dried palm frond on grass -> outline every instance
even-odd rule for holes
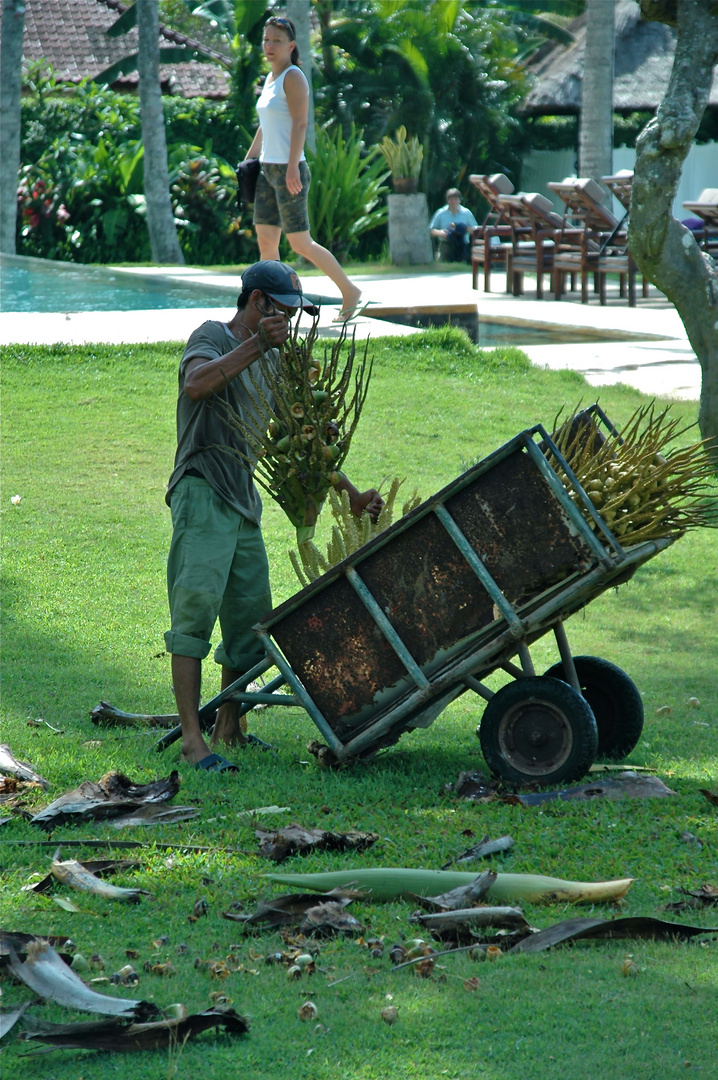
[[[298,553],[290,549],[289,558],[302,586],[306,586],[391,525],[394,519],[395,500],[403,481],[396,477],[391,484],[383,507],[375,523],[365,512],[360,518],[352,513],[348,494],[345,490],[340,493],[333,490],[329,491],[329,505],[335,521],[325,557],[311,539],[298,544]],[[421,498],[415,490],[402,507],[401,517],[420,504]]]
[[[259,330],[263,354],[256,362],[269,389],[269,397],[261,388],[250,366],[247,370],[251,385],[255,418],[242,418],[234,408],[226,406],[226,421],[248,446],[249,454],[230,450],[254,471],[254,479],[282,508],[296,529],[298,544],[311,538],[323,502],[327,494],[340,480],[339,468],[346,457],[367,395],[373,364],[368,358],[368,341],[361,356],[357,357],[354,337],[350,339],[346,348],[346,327],[330,348],[325,345],[323,362],[313,357],[313,351],[318,332],[316,318],[305,338],[300,338],[296,324],[285,344],[274,351]],[[279,363],[270,359],[273,353],[279,355]]]
[[[604,438],[587,413],[577,411],[554,432],[553,439],[603,520],[624,546],[665,538],[676,538],[689,529],[702,526],[718,527],[718,489],[710,484],[716,470],[703,440],[678,449],[675,442],[695,425],[681,427],[682,419],[669,417],[667,408],[657,413],[654,402],[636,410],[618,436],[611,434]],[[556,470],[578,506],[583,505],[560,466],[556,464]],[[589,525],[595,530],[595,522],[589,518]]]

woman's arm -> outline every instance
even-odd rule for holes
[[[287,173],[287,188],[290,194],[296,195],[302,191],[302,184],[299,175],[299,163],[304,146],[308,122],[308,88],[306,80],[300,71],[289,70],[286,75],[284,81],[284,89],[292,124],[290,139],[290,149]]]
[[[254,158],[258,158],[261,152],[263,140],[262,137],[262,131],[261,126],[258,128],[251,145],[245,156],[245,160]]]

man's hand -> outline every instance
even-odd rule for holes
[[[259,325],[264,334],[270,346],[277,347],[283,344],[289,336],[290,330],[290,324],[288,319],[284,313],[275,310],[275,312],[271,315],[261,319]]]
[[[384,501],[380,494],[377,490],[373,488],[361,493],[357,491],[353,492],[349,491],[350,503],[351,510],[357,516],[361,516],[362,512],[367,512],[373,523],[376,521],[384,505]]]

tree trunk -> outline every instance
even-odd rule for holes
[[[185,264],[179,243],[170,197],[166,139],[159,70],[159,23],[158,0],[143,0],[137,5],[139,38],[138,66],[144,160],[144,182],[147,216],[153,262],[167,264]]]
[[[710,257],[702,252],[691,232],[672,217],[672,207],[685,159],[691,147],[707,103],[714,67],[718,58],[718,13],[704,0],[673,0],[662,6],[654,0],[641,0],[642,10],[669,22],[677,12],[678,37],[672,71],[666,94],[655,116],[639,136],[632,192],[628,240],[630,250],[641,273],[645,274],[675,305],[703,371],[699,415],[700,430],[704,439],[715,440],[714,454],[718,465],[718,274]]]
[[[310,40],[310,12],[311,4],[310,0],[286,0],[286,10],[288,18],[294,23],[300,57],[300,65],[308,83],[309,89],[309,107],[306,143],[310,150],[316,151],[316,143],[314,103],[313,96],[312,63]]]
[[[17,194],[21,147],[21,110],[22,66],[25,0],[2,0],[2,24],[0,32],[0,252],[16,254]]]
[[[580,121],[578,174],[582,177],[589,177],[596,180],[612,173],[613,147],[613,83],[614,61],[614,20],[615,0],[587,0],[587,17]]]

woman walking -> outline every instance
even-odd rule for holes
[[[311,236],[307,205],[310,174],[304,155],[304,146],[308,117],[308,84],[297,63],[299,59],[294,24],[284,17],[270,17],[264,26],[263,51],[271,69],[257,103],[259,126],[245,159],[258,158],[262,162],[255,195],[254,220],[261,260],[279,260],[279,241],[283,230],[293,251],[312,263],[329,277],[342,292],[342,308],[335,322],[345,322],[357,316],[363,308],[360,289],[350,281],[331,252],[314,241]]]

